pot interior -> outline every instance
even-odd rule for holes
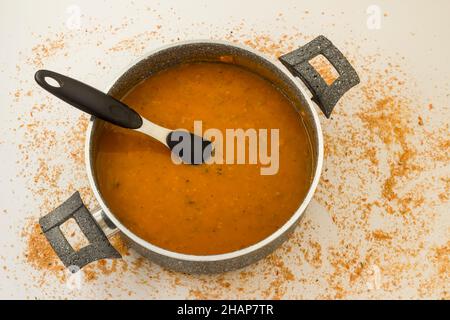
[[[268,80],[283,92],[293,104],[301,117],[309,135],[313,157],[312,173],[317,176],[319,145],[319,138],[313,113],[308,102],[296,83],[282,69],[271,62],[259,55],[247,50],[230,44],[207,42],[195,42],[185,44],[175,45],[158,51],[139,61],[118,78],[107,93],[120,100],[132,89],[141,82],[156,73],[182,63],[205,61],[220,61],[237,65],[245,68]],[[95,185],[94,188],[98,189],[93,161],[96,150],[98,132],[102,129],[104,122],[95,118],[90,135],[89,163]]]

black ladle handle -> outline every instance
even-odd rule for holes
[[[49,70],[40,70],[35,73],[35,80],[40,86],[52,94],[75,107],[94,116],[122,127],[132,129],[137,129],[141,127],[143,122],[142,119],[138,113],[123,103],[112,97],[86,84],[71,78]],[[53,85],[46,80],[52,79],[57,82]]]

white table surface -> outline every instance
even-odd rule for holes
[[[448,200],[450,171],[449,142],[450,6],[450,1],[286,1],[100,1],[94,0],[32,1],[19,0],[0,2],[0,79],[1,83],[0,112],[0,298],[84,298],[93,299],[116,298],[344,298],[449,298],[450,206]],[[75,156],[83,154],[83,126],[88,118],[39,89],[33,80],[33,73],[41,67],[69,74],[100,88],[106,88],[127,65],[146,52],[177,40],[206,38],[252,43],[269,54],[302,44],[323,33],[352,60],[363,82],[339,102],[332,120],[321,117],[327,148],[323,175],[318,191],[302,222],[291,239],[271,256],[245,269],[214,276],[191,276],[167,271],[129,251],[122,261],[104,266],[115,270],[100,273],[98,264],[80,272],[79,286],[67,285],[63,271],[50,271],[34,266],[25,256],[29,243],[29,226],[76,190],[82,190],[83,199],[91,209],[97,206],[90,192],[82,161]],[[389,115],[384,121],[373,108],[385,96],[389,96],[383,112]],[[393,191],[402,201],[386,197],[386,183],[394,181]],[[378,7],[381,12],[379,29],[370,22]],[[373,90],[378,99],[364,99],[363,88]],[[79,9],[81,13],[79,29],[72,15]],[[394,74],[399,77],[400,85],[389,79]],[[411,150],[408,160],[400,157]],[[396,136],[396,128],[407,136]]]

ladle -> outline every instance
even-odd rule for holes
[[[140,115],[134,110],[122,102],[90,86],[79,81],[52,71],[46,70],[38,70],[35,75],[36,82],[43,88],[60,99],[85,112],[106,121],[121,127],[131,129],[145,134],[157,140],[166,146],[186,164],[200,164],[205,162],[211,157],[212,149],[212,141],[206,140],[199,136],[184,130],[173,130],[162,127],[146,119]]]

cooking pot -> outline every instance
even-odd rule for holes
[[[89,263],[101,259],[122,257],[107,239],[118,231],[135,250],[152,261],[172,270],[189,273],[218,273],[240,268],[261,259],[283,243],[298,223],[311,199],[319,181],[323,159],[323,137],[316,108],[316,104],[329,119],[333,108],[342,95],[352,87],[359,83],[358,75],[340,51],[325,36],[320,36],[303,46],[280,57],[278,61],[274,61],[251,49],[231,43],[215,41],[191,41],[174,44],[160,48],[134,63],[122,73],[106,91],[119,100],[138,83],[160,71],[181,63],[192,61],[219,61],[225,57],[232,57],[232,63],[243,67],[269,80],[285,94],[295,106],[305,125],[311,142],[313,153],[313,178],[306,196],[288,221],[275,232],[261,241],[243,249],[223,254],[213,255],[190,255],[169,251],[154,245],[138,237],[117,219],[100,193],[94,170],[93,162],[99,130],[104,125],[103,121],[92,117],[88,125],[85,149],[85,163],[90,184],[101,208],[91,214],[84,205],[78,192],[73,195],[60,206],[39,220],[40,225],[49,242],[65,266],[74,271],[78,270]],[[73,249],[59,227],[70,218],[74,218],[90,244],[77,251]],[[319,55],[324,55],[340,75],[331,85],[327,84],[321,76],[308,61]]]

